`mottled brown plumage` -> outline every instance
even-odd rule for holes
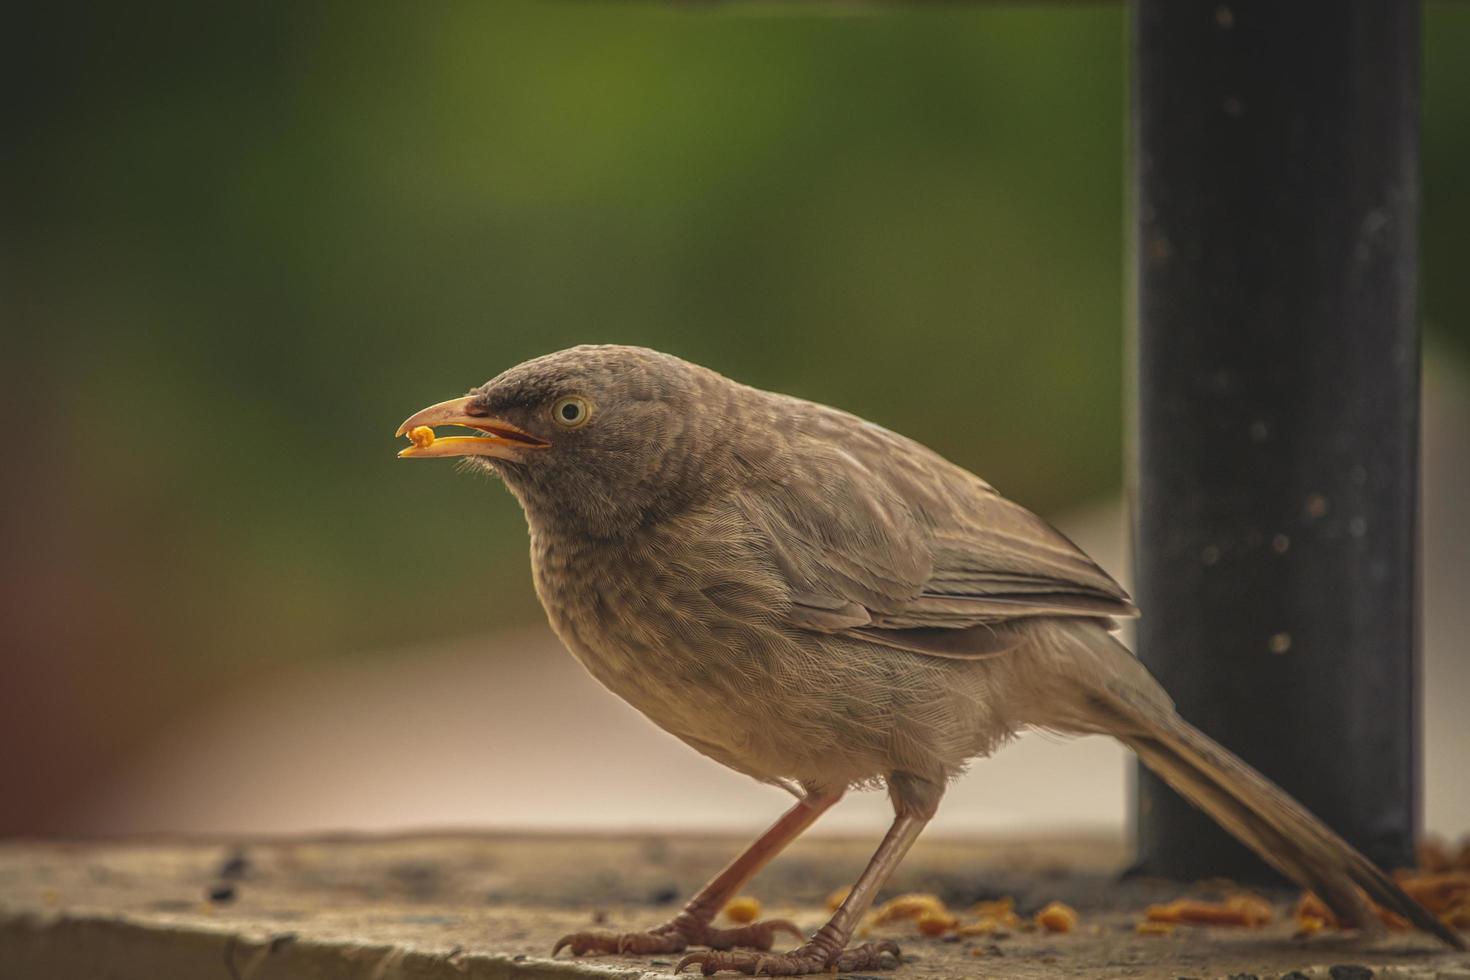
[[[1151,676],[1109,633],[1115,618],[1137,615],[1124,591],[1066,538],[968,472],[904,437],[837,409],[752,388],[666,354],[637,347],[578,347],[521,364],[460,399],[422,411],[404,426],[456,423],[478,427],[483,437],[404,451],[407,456],[465,456],[498,473],[526,510],[537,590],[557,635],[599,681],[696,750],[742,773],[791,789],[802,801],[667,925],[645,934],[568,936],[573,951],[678,951],[691,944],[768,947],[780,922],[717,932],[708,923],[732,892],[849,787],[886,785],[897,814],[894,828],[846,904],[805,946],[781,956],[715,951],[685,958],[706,970],[797,973],[884,966],[889,950],[868,946],[843,952],[858,917],[937,806],[948,780],[1025,728],[1113,735],[1284,872],[1318,891],[1347,922],[1370,925],[1359,887],[1450,943],[1461,940],[1407,898],[1385,876],[1282,793],[1182,720]]]

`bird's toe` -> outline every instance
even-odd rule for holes
[[[901,954],[899,946],[891,940],[884,940],[877,943],[869,943],[843,950],[836,959],[835,963],[838,970],[842,972],[873,969],[889,969],[897,967],[901,961]]]

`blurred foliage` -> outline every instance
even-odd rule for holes
[[[761,7],[499,2],[426,4],[32,5],[12,15],[8,90],[19,95],[4,152],[5,391],[34,430],[6,496],[10,599],[28,610],[11,640],[63,681],[108,703],[117,683],[160,690],[194,690],[222,666],[362,651],[534,617],[521,515],[505,493],[442,465],[396,462],[393,428],[410,411],[465,390],[521,359],[579,342],[635,342],[673,351],[746,381],[843,406],[928,443],[1040,511],[1054,510],[1119,488],[1121,465],[1126,20],[1121,4]],[[1470,280],[1460,268],[1470,209],[1470,4],[1430,8],[1426,68],[1425,316],[1455,342],[1470,342]]]
[[[1421,315],[1426,323],[1431,342],[1444,341],[1451,345],[1446,352],[1462,363],[1470,354],[1470,278],[1465,272],[1470,210],[1470,73],[1470,3],[1431,3],[1425,7],[1422,77],[1422,118]]]

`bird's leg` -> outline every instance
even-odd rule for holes
[[[778,931],[785,930],[800,939],[802,931],[788,920],[767,920],[730,928],[715,927],[712,921],[746,882],[842,797],[842,791],[811,791],[708,883],[669,922],[648,931],[621,934],[602,931],[573,933],[559,939],[551,955],[568,946],[574,955],[589,953],[627,953],[640,954],[681,952],[691,945],[701,945],[722,951],[741,946],[769,950]]]
[[[684,957],[675,968],[676,974],[693,965],[698,965],[705,977],[726,969],[751,975],[788,976],[838,971],[842,972],[892,967],[898,964],[899,948],[892,940],[865,944],[848,950],[847,944],[860,920],[871,906],[877,894],[932,816],[932,808],[926,812],[901,808],[883,841],[844,901],[827,923],[802,946],[783,954],[737,952],[694,953]]]

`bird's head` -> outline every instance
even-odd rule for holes
[[[598,536],[613,536],[680,504],[696,491],[700,468],[691,464],[717,424],[723,387],[732,386],[717,374],[669,355],[642,348],[618,346],[581,346],[536,358],[505,371],[463,397],[435,404],[409,417],[397,431],[414,442],[398,454],[404,458],[463,458],[500,475],[522,504],[533,525]],[[459,426],[476,431],[473,435],[437,436],[435,426]]]

